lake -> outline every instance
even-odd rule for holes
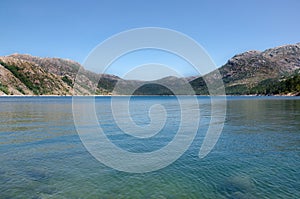
[[[201,115],[200,126],[196,136],[188,150],[177,160],[168,166],[156,171],[145,173],[128,173],[112,169],[97,161],[87,150],[82,143],[74,125],[72,110],[72,97],[0,97],[0,198],[176,198],[300,198],[300,97],[227,97],[227,113],[223,131],[217,143],[211,152],[203,159],[198,158],[198,154],[210,120],[210,97],[198,97]],[[148,114],[149,107],[155,104],[161,104],[165,107],[167,114],[166,123],[161,132],[153,138],[143,139],[133,138],[120,130],[115,122],[110,109],[111,97],[96,97],[95,104],[98,117],[102,127],[110,140],[117,146],[133,152],[146,152],[157,150],[165,145],[173,139],[180,119],[177,101],[175,97],[148,97],[132,97],[130,104],[132,111],[132,119],[139,125],[147,125],[150,121]]]

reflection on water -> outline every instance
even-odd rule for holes
[[[300,98],[270,97],[229,97],[226,122],[220,139],[212,152],[204,159],[198,159],[198,153],[209,122],[209,97],[199,97],[201,112],[200,128],[196,138],[187,152],[173,164],[158,171],[142,174],[132,174],[116,171],[105,166],[95,160],[82,145],[74,127],[71,106],[72,100],[68,97],[2,97],[0,103],[0,198],[297,198],[300,194],[300,165]],[[128,150],[139,152],[155,150],[163,146],[171,140],[177,130],[180,112],[175,97],[134,97],[131,102],[133,119],[137,124],[142,125],[149,123],[149,118],[147,114],[148,107],[156,103],[164,104],[169,114],[163,132],[150,139],[140,140],[123,134],[113,121],[110,109],[110,97],[101,97],[96,99],[96,106],[99,119],[109,138],[117,145]]]

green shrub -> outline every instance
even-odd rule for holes
[[[63,81],[68,84],[68,85],[72,87],[73,85],[73,83],[71,79],[70,80],[67,76],[63,76],[65,77],[62,77],[62,81]]]
[[[17,89],[20,93],[25,94],[24,90],[20,87],[18,85],[16,89]]]
[[[4,93],[8,95],[9,94],[8,87],[7,85],[4,85],[0,83],[0,90],[4,92]]]

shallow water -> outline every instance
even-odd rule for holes
[[[74,125],[72,113],[72,97],[0,97],[0,198],[300,198],[300,98],[290,97],[228,97],[226,122],[221,137],[212,152],[203,159],[199,159],[198,153],[208,126],[210,113],[209,97],[199,97],[201,117],[199,131],[190,148],[174,163],[160,170],[148,173],[138,174],[126,173],[109,168],[96,160],[85,148],[81,142]],[[110,97],[96,97],[96,104],[97,114],[103,128],[111,141],[118,146],[133,152],[147,152],[161,148],[173,139],[180,119],[177,100],[173,97],[133,97],[131,101],[133,120],[140,125],[144,125],[150,122],[147,112],[152,104],[163,104],[169,113],[163,131],[152,138],[142,140],[123,134],[113,120],[110,109]]]

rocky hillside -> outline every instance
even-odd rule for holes
[[[61,77],[51,73],[49,73],[44,69],[35,63],[24,60],[11,57],[0,57],[0,94],[3,95],[58,95],[69,95],[73,92],[71,86],[64,82]]]
[[[79,95],[102,94],[106,95],[111,93],[111,81],[118,79],[116,76],[104,75],[100,75],[86,70],[82,70],[82,77],[75,90],[73,87],[76,76],[78,71],[81,66],[79,63],[69,60],[57,58],[41,58],[28,55],[14,54],[9,56],[0,57],[0,95]],[[96,89],[92,89],[93,85],[97,85],[97,79],[100,79],[99,85]],[[105,82],[109,82],[106,85]]]
[[[155,81],[147,82],[132,80],[124,80],[114,75],[98,74],[83,69],[79,63],[69,60],[57,58],[42,58],[29,55],[14,54],[9,56],[0,57],[0,95],[90,95],[97,94],[104,95],[119,94],[126,95],[130,94],[143,95],[169,95],[173,94],[172,89],[176,90],[178,94],[191,94],[185,85],[188,81],[197,94],[209,94],[205,82],[202,77],[190,77],[186,78],[168,77]],[[226,64],[219,68],[220,73],[224,82],[227,94],[260,94],[264,95],[273,94],[285,94],[289,93],[296,94],[300,93],[299,73],[300,69],[300,43],[292,45],[287,45],[269,49],[262,52],[258,51],[249,51],[236,55],[229,60]],[[74,89],[74,82],[79,69],[82,69],[80,81]],[[204,76],[213,82],[214,77],[213,72]],[[136,92],[132,93],[133,89]]]
[[[261,89],[262,86],[267,88],[266,84],[272,82],[277,84],[278,82],[283,81],[298,73],[300,69],[300,43],[292,45],[287,45],[269,49],[262,52],[258,51],[248,51],[244,53],[236,55],[229,60],[226,64],[219,68],[226,90],[226,94],[269,94]],[[205,90],[205,85],[203,79],[200,77],[190,82],[198,93],[199,94],[207,94],[207,90]],[[206,77],[210,77],[209,73]]]

